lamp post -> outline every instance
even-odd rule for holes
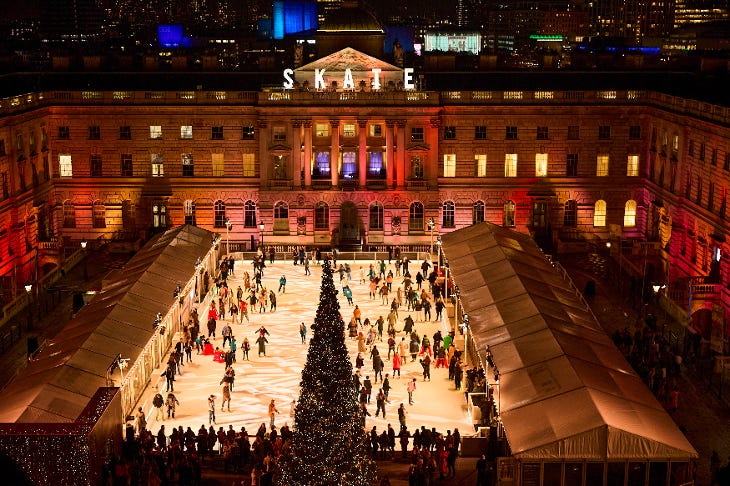
[[[31,307],[33,303],[32,287],[34,286],[30,283],[24,285],[24,287],[28,296],[29,295]],[[32,308],[31,308],[30,312],[27,313],[27,326],[29,332],[32,329],[33,325]]]
[[[428,227],[430,231],[430,242],[429,259],[433,252],[433,233],[435,226],[435,222],[433,218],[431,217],[428,222]]]
[[[229,232],[233,229],[233,225],[228,217],[225,222],[226,230],[226,255],[229,255],[230,251],[229,240]]]
[[[83,258],[84,262],[83,273],[84,280],[88,280],[88,273],[86,249],[88,243],[86,239],[83,239],[80,243],[82,249],[84,253]]]
[[[260,231],[260,244],[263,252],[264,244],[264,233],[265,225],[263,221],[261,221],[260,223],[259,221],[258,227]]]

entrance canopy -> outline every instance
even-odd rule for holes
[[[176,301],[173,295],[178,284],[188,281],[196,270],[196,263],[210,251],[213,233],[193,226],[181,226],[165,233],[150,242],[131,259],[112,282],[96,295],[38,355],[0,394],[0,423],[43,423],[74,422],[100,387],[107,386],[107,371],[118,355],[135,363],[154,332],[153,323],[158,312],[166,312]]]
[[[501,420],[514,457],[522,459],[677,460],[698,457],[695,450],[608,337],[578,292],[559,270],[555,268],[529,236],[488,223],[482,223],[444,235],[442,248],[460,292],[462,306],[469,316],[470,334],[483,359],[488,345],[499,373],[497,397]]]

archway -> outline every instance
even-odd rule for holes
[[[361,227],[362,223],[359,216],[357,208],[354,203],[350,201],[346,201],[341,206],[340,213],[339,236],[338,245],[340,250],[351,251],[359,251],[361,248]]]

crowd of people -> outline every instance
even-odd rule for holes
[[[240,345],[234,333],[237,323],[249,322],[250,313],[276,312],[276,294],[286,293],[286,275],[278,277],[279,291],[267,290],[262,281],[268,255],[270,264],[275,258],[274,247],[260,252],[253,259],[253,277],[245,270],[241,278],[243,284],[232,290],[228,277],[234,272],[235,260],[227,259],[222,262],[219,275],[214,280],[205,274],[202,284],[210,301],[205,318],[207,333],[201,332],[198,311],[194,310],[172,350],[163,374],[164,384],[152,400],[155,419],[161,425],[155,435],[149,430],[144,411],[140,407],[136,417],[136,435],[128,432],[123,456],[110,465],[109,472],[114,484],[159,484],[172,480],[180,484],[199,484],[202,468],[216,464],[224,470],[246,475],[252,485],[270,484],[275,463],[292,434],[287,424],[278,429],[274,421],[279,412],[273,399],[267,411],[271,421],[268,427],[263,422],[254,436],[250,436],[244,427],[237,431],[234,426],[216,428],[216,412],[230,411],[236,373],[237,351],[241,349],[240,360],[246,360],[252,344],[246,335]],[[362,405],[364,429],[373,388],[369,376],[359,383],[367,361],[379,390],[373,402],[377,405],[376,415],[393,413],[389,396],[394,380],[401,380],[401,369],[409,362],[419,361],[424,382],[431,380],[431,366],[447,369],[456,390],[461,390],[464,365],[453,341],[453,333],[443,336],[439,329],[431,336],[416,330],[421,323],[440,320],[444,306],[444,292],[428,260],[424,260],[415,278],[410,274],[409,259],[396,256],[395,272],[382,260],[360,271],[361,283],[368,285],[372,299],[380,298],[387,317],[364,316],[359,306],[354,304],[350,287],[352,272],[349,262],[335,266],[345,298],[352,304],[359,354],[354,363],[353,392]],[[434,477],[445,478],[453,475],[460,442],[459,431],[441,433],[423,426],[411,433],[407,427],[407,408],[401,403],[396,412],[399,425],[398,432],[390,425],[379,434],[376,426],[370,428],[368,444],[373,457],[379,460],[409,460],[409,479],[414,485],[430,484]],[[195,432],[192,427],[165,429],[163,420],[175,418],[175,411],[181,404],[174,392],[175,381],[182,375],[186,362],[212,354],[214,360],[224,364],[220,396],[213,394],[207,397],[209,420]],[[309,274],[309,262],[321,260],[322,254],[298,251],[292,253],[293,264],[305,266],[305,275]],[[252,338],[260,356],[266,356],[268,330],[262,325]],[[403,383],[412,404],[417,393],[417,378],[410,378]],[[298,326],[302,343],[306,343],[307,326],[303,322]],[[395,436],[401,444],[401,454],[395,454]],[[393,290],[397,275],[403,284]],[[293,400],[290,414],[293,423],[295,404]],[[430,308],[436,308],[435,316],[431,315]],[[467,387],[471,386],[467,371]],[[382,358],[378,346],[384,351]]]

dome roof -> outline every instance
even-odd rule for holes
[[[355,2],[344,1],[341,8],[330,13],[317,32],[345,33],[350,32],[367,32],[384,33],[382,26],[375,16],[361,7]]]

